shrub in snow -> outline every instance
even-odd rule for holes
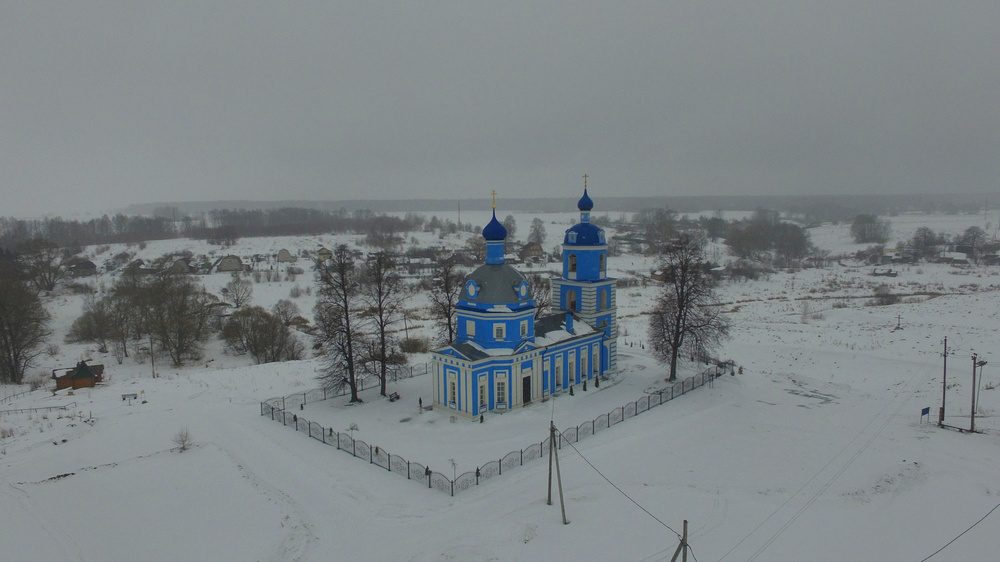
[[[178,447],[181,452],[185,451],[191,446],[191,436],[187,427],[182,427],[174,436],[172,440],[174,444]]]

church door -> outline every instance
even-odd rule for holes
[[[522,403],[525,405],[530,403],[532,399],[531,391],[532,389],[531,378],[530,374],[522,378]]]

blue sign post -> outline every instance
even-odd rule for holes
[[[923,421],[923,417],[927,415],[929,419],[930,409],[930,407],[926,407],[921,410],[921,424]]]

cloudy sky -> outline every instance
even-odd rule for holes
[[[516,1],[490,2],[81,2],[5,2],[0,13],[0,216],[23,216],[118,208],[130,203],[232,199],[283,200],[484,197],[494,188],[502,195],[558,197],[577,192],[587,172],[593,191],[625,195],[997,192],[1000,175],[1000,2],[923,1],[653,2]]]

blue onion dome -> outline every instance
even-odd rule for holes
[[[578,203],[578,209],[581,211],[591,211],[594,206],[592,199],[588,196],[586,187],[584,193]]]
[[[500,241],[505,240],[507,233],[506,228],[497,220],[494,208],[492,219],[483,230],[482,234],[485,240],[490,241]]]
[[[599,227],[591,223],[584,223],[580,222],[567,230],[564,239],[564,245],[571,246],[598,246],[606,244],[602,235],[604,231]]]

